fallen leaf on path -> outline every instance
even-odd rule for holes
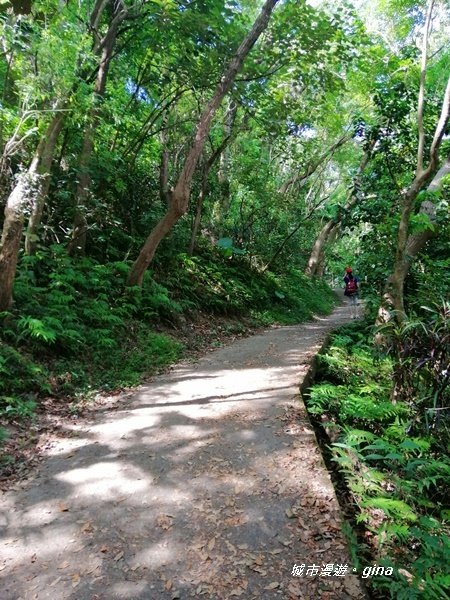
[[[307,529],[307,526],[304,521],[301,517],[297,517],[297,521],[298,525],[302,527],[303,529]]]
[[[225,543],[230,551],[234,554],[237,552],[237,548],[230,542],[227,540],[225,540]]]
[[[94,528],[91,522],[85,522],[81,528],[81,531],[85,533],[92,533],[94,530]]]
[[[354,576],[350,576],[345,579],[344,585],[345,591],[349,594],[351,598],[357,598],[362,597],[362,591],[358,579]]]
[[[295,582],[291,582],[288,587],[288,592],[297,597],[297,595],[300,595],[301,591],[301,585],[299,581],[293,581]]]
[[[121,497],[115,500],[114,503],[116,505],[126,500],[127,500],[127,496],[123,496],[125,497]]]
[[[304,531],[299,531],[298,535],[299,535],[300,540],[304,543],[308,543],[308,541],[310,537],[310,531],[308,530]]]
[[[172,527],[173,523],[173,519],[171,515],[162,514],[157,517],[156,522],[157,526],[158,526],[164,530],[168,530]]]
[[[69,510],[69,508],[67,504],[65,503],[60,503],[58,506],[59,511],[62,512],[68,512]]]
[[[225,519],[224,524],[228,526],[239,526],[247,523],[249,520],[248,516],[244,515],[236,515]]]
[[[205,542],[199,542],[192,545],[192,547],[193,549],[200,550],[205,546]]]
[[[267,585],[264,589],[267,590],[272,590],[278,588],[280,584],[276,581],[274,581]]]
[[[252,565],[248,567],[250,568],[250,569],[258,573],[264,577],[267,575],[267,571],[261,567],[257,565]]]
[[[118,561],[123,557],[124,553],[122,550],[121,552],[120,552],[114,556],[114,561]]]
[[[85,570],[83,572],[84,575],[92,574],[93,573],[98,569],[100,565],[96,564],[93,565],[89,567]]]
[[[279,541],[282,545],[287,547],[291,545],[292,545],[292,540],[288,540],[280,539]]]
[[[109,552],[108,551],[108,547],[105,543],[100,549],[100,552],[105,553]]]
[[[173,583],[171,579],[167,580],[164,587],[166,591],[170,591],[173,586]]]
[[[230,591],[230,596],[241,596],[244,592],[244,590],[240,588],[234,588],[234,589]]]

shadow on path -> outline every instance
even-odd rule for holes
[[[298,391],[310,361],[320,347],[327,332],[346,320],[346,309],[339,307],[330,317],[301,325],[273,329],[210,353],[195,365],[184,365],[138,389],[133,397],[124,400],[121,410],[100,413],[93,420],[79,425],[75,436],[57,443],[33,480],[6,494],[1,502],[2,554],[0,592],[1,600],[81,600],[205,598],[215,600],[234,598],[324,598],[340,600],[363,597],[350,563],[341,529],[338,505]],[[348,574],[320,575],[324,564],[347,565]],[[292,577],[294,563],[310,568],[308,576]]]

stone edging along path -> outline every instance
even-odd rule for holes
[[[122,401],[117,410],[104,410],[77,425],[72,437],[57,442],[32,478],[5,494],[0,503],[0,600],[169,600],[195,598],[221,599],[314,599],[343,600],[364,598],[364,593],[350,561],[342,531],[339,506],[298,390],[329,331],[348,320],[348,307],[339,307],[328,317],[295,326],[273,328],[207,354],[195,364],[182,364],[168,374],[160,375]]]

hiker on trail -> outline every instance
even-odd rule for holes
[[[358,317],[358,311],[357,304],[359,288],[358,284],[360,279],[353,275],[352,267],[345,267],[346,274],[344,277],[345,287],[344,291],[344,295],[348,297],[350,305],[351,313],[351,318],[354,319]]]

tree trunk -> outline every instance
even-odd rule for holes
[[[22,233],[24,216],[24,207],[27,204],[29,191],[33,187],[34,179],[29,173],[19,175],[19,180],[9,197],[5,209],[5,216],[0,247],[0,311],[8,310],[12,301],[12,293]]]
[[[29,205],[41,205],[45,190],[48,185],[49,173],[55,144],[64,118],[59,114],[54,117],[48,127],[45,134],[40,140],[35,154],[27,171],[19,175],[17,183],[8,198],[5,208],[5,216],[0,246],[0,311],[7,310],[11,304],[13,287],[19,252],[26,210]]]
[[[450,78],[448,79],[440,116],[433,138],[430,150],[429,163],[426,169],[416,173],[415,177],[409,188],[404,195],[402,209],[398,231],[396,253],[393,271],[389,276],[386,281],[376,321],[377,326],[390,320],[393,310],[397,321],[401,323],[406,317],[404,307],[404,283],[413,259],[429,238],[425,234],[421,240],[408,235],[409,223],[415,201],[419,193],[432,177],[431,187],[432,191],[438,187],[443,176],[449,172],[447,163],[436,173],[438,166],[438,154],[440,145],[450,117]],[[408,255],[409,250],[416,253],[412,255]]]
[[[206,167],[202,177],[201,188],[199,194],[197,198],[195,215],[192,229],[191,238],[188,251],[188,256],[193,256],[195,247],[195,243],[198,233],[200,227],[203,204],[205,198],[207,193],[208,183],[209,169],[206,173]]]
[[[30,255],[35,252],[38,235],[38,229],[40,225],[46,197],[49,190],[51,169],[54,153],[58,138],[64,122],[64,113],[57,113],[49,125],[46,132],[43,151],[39,166],[38,172],[40,177],[40,184],[37,193],[33,196],[29,221],[28,223],[25,241],[25,253]]]
[[[323,247],[318,259],[317,264],[315,275],[316,277],[321,278],[324,276],[325,268],[325,247]],[[341,228],[341,224],[337,223],[332,229],[328,236],[327,245],[332,245],[338,235]]]
[[[323,258],[324,250],[325,246],[332,236],[336,237],[340,228],[340,222],[345,214],[349,212],[357,203],[359,198],[358,193],[361,182],[361,176],[370,161],[377,137],[375,135],[370,141],[367,149],[362,159],[349,191],[347,201],[344,207],[335,218],[329,220],[322,228],[317,237],[313,246],[307,266],[305,270],[305,274],[311,277],[318,275],[318,268]]]
[[[108,74],[120,23],[127,17],[127,11],[119,1],[114,6],[114,11],[107,32],[98,45],[98,51],[101,51],[99,66],[94,88],[93,105],[87,118],[87,124],[85,129],[82,149],[79,160],[78,168],[79,174],[75,197],[75,211],[72,238],[68,246],[69,255],[79,254],[84,256],[88,227],[85,211],[89,196],[92,180],[90,170],[90,165],[93,149],[95,132],[100,121],[101,109],[101,103],[104,96]]]
[[[168,202],[169,192],[169,153],[166,147],[164,146],[161,152],[160,165],[159,190],[161,202],[166,206]]]
[[[421,203],[419,214],[427,215],[434,228],[429,228],[419,233],[409,235],[406,244],[406,258],[409,267],[411,265],[417,255],[429,240],[433,238],[437,233],[435,228],[436,226],[436,206],[431,202],[426,200]],[[428,187],[428,192],[435,192],[439,190],[442,184],[442,180],[445,176],[450,175],[450,154],[443,165],[436,174]]]
[[[45,199],[46,189],[49,183],[50,168],[57,139],[63,125],[63,112],[54,117],[47,128],[45,135],[41,138],[27,172],[19,175],[17,183],[8,197],[5,208],[5,216],[0,244],[0,311],[8,309],[11,304],[14,280],[16,271],[26,209],[31,208],[31,232],[27,240],[31,244],[39,223]],[[105,4],[105,0],[97,0],[93,9],[97,15],[95,23],[100,16]],[[57,105],[57,111],[62,109]]]
[[[377,318],[377,325],[387,322],[390,318],[392,309],[396,311],[397,317],[400,322],[404,317],[404,302],[403,297],[404,283],[410,267],[416,257],[428,241],[436,235],[436,231],[430,228],[422,232],[415,234],[411,234],[407,237],[404,247],[403,256],[397,251],[396,263],[393,273],[388,277],[383,294],[383,300]],[[450,174],[450,155],[444,164],[436,174],[428,187],[428,192],[439,191],[443,177]],[[428,215],[432,224],[434,225],[435,217],[435,206],[429,201],[423,201],[419,213]]]
[[[230,163],[230,150],[228,144],[223,150],[220,155],[218,175],[218,180],[220,187],[220,213],[222,217],[228,213],[230,205],[230,183],[229,179]],[[231,137],[237,111],[237,104],[232,100],[230,100],[224,126],[225,136]],[[246,120],[244,116],[244,125]]]
[[[137,259],[131,269],[128,279],[128,285],[141,285],[145,272],[152,260],[157,248],[162,240],[179,219],[185,214],[188,208],[192,179],[211,127],[212,121],[225,96],[231,88],[236,76],[248,54],[263,31],[267,28],[272,11],[279,0],[266,0],[264,5],[251,30],[241,44],[222,77],[213,96],[206,106],[200,118],[193,143],[188,152],[184,165],[177,182],[170,194],[171,198],[170,205],[167,212],[150,234],[143,246]]]
[[[316,276],[320,260],[323,254],[323,249],[333,229],[337,224],[335,220],[329,220],[322,228],[317,237],[312,249],[305,272],[305,274],[311,277]]]
[[[201,188],[197,200],[196,207],[196,211],[193,224],[190,244],[188,252],[189,256],[193,255],[195,247],[195,242],[200,227],[203,204],[208,191],[208,180],[210,172],[213,166],[218,159],[223,156],[224,152],[228,149],[230,143],[234,138],[237,132],[233,132],[232,128],[237,109],[236,104],[231,110],[233,114],[231,123],[227,117],[228,126],[225,127],[225,131],[226,137],[224,138],[219,146],[212,154],[206,162],[203,169],[201,184]]]

